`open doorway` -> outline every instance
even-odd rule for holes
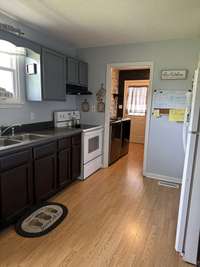
[[[106,100],[105,123],[104,146],[104,167],[108,167],[109,157],[110,125],[110,121],[112,117],[112,107],[116,107],[118,110],[113,110],[117,117],[130,117],[132,122],[131,131],[131,136],[130,141],[136,144],[139,144],[144,147],[143,173],[144,174],[146,173],[147,163],[148,148],[149,130],[149,124],[151,109],[152,89],[153,67],[153,62],[140,62],[138,63],[121,63],[111,64],[107,66]],[[133,72],[141,73],[143,71],[149,75],[139,77],[131,76],[127,79],[124,77],[123,86],[121,86],[121,81],[119,76],[118,83],[115,87],[115,92],[112,92],[113,83],[113,78],[112,76],[114,70],[116,78],[120,73],[124,73],[128,71]],[[141,92],[144,97],[139,100],[143,99],[143,105],[141,113],[137,114],[136,110],[133,111],[134,105],[133,100],[135,95],[139,95]],[[117,92],[117,86],[119,91],[123,87],[123,91]],[[134,130],[133,124],[138,124]],[[137,103],[137,109],[139,106]],[[141,89],[141,91],[137,90]]]
[[[125,81],[124,90],[124,96],[123,113],[123,117],[127,117],[131,119],[130,141],[130,143],[136,144],[140,144],[144,145],[145,137],[146,120],[147,104],[147,97],[149,84],[149,80],[127,80]]]

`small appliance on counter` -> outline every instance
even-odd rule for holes
[[[80,112],[78,111],[55,111],[54,114],[54,127],[57,128],[80,128],[82,131],[82,161],[81,159],[82,164],[81,169],[82,169],[80,178],[79,179],[83,180],[102,167],[102,152],[103,130],[103,126],[99,125],[92,125],[80,124]]]

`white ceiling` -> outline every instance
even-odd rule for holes
[[[12,16],[20,22],[26,25],[42,32],[47,32],[58,39],[66,41],[77,47],[88,47],[141,42],[185,38],[191,38],[200,37],[200,0],[104,0],[6,0],[0,2],[0,10]]]

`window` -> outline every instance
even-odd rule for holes
[[[128,90],[127,111],[128,115],[143,116],[145,116],[146,110],[146,103],[147,91],[147,87],[129,87]]]
[[[19,48],[12,44],[12,43],[2,40],[0,40],[0,103],[18,103],[20,102],[19,79],[19,56],[23,54],[24,56],[24,50],[23,48]]]

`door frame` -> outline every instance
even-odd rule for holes
[[[115,63],[107,64],[106,81],[106,93],[105,114],[104,134],[103,161],[103,166],[104,168],[108,167],[109,163],[109,154],[110,132],[110,111],[111,97],[112,75],[112,69],[124,70],[137,69],[150,69],[149,86],[147,96],[147,105],[146,126],[145,132],[144,151],[143,172],[143,174],[148,172],[147,171],[147,162],[148,148],[149,140],[150,120],[151,116],[152,100],[153,91],[152,87],[153,77],[153,71],[154,63],[152,62],[129,62],[125,63]]]

